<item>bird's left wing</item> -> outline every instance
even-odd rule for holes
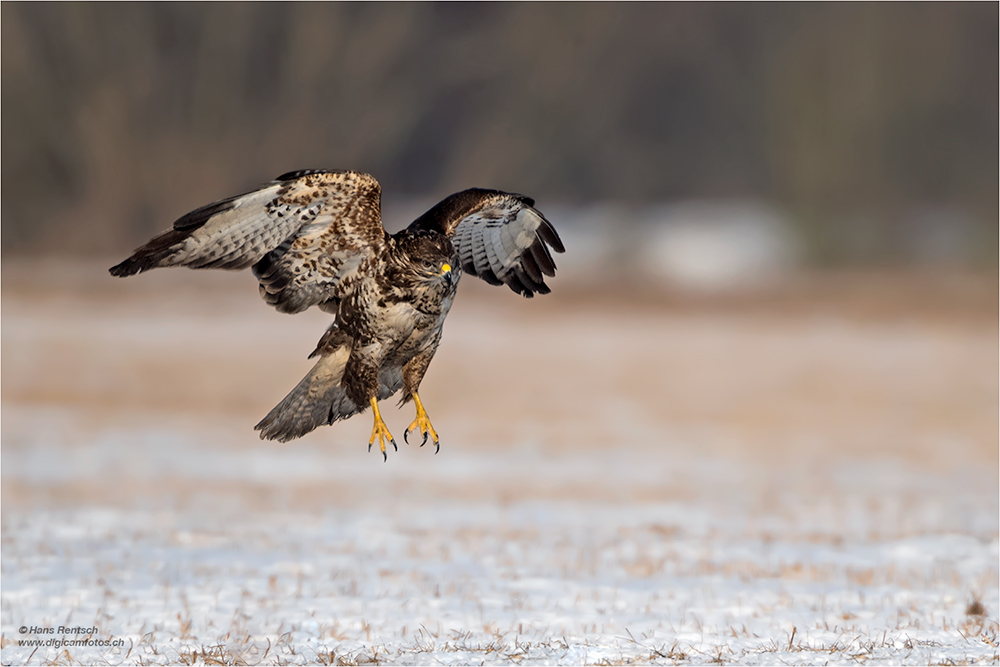
[[[409,229],[431,229],[449,236],[458,254],[462,270],[495,285],[506,284],[515,292],[530,298],[535,293],[547,294],[551,291],[544,281],[545,276],[554,276],[556,267],[549,249],[563,253],[565,248],[551,223],[535,208],[533,199],[520,195],[493,190],[473,188],[454,194],[442,201],[411,224]]]
[[[133,255],[109,270],[115,276],[128,276],[157,267],[178,266],[235,270],[252,266],[260,284],[262,298],[282,312],[298,312],[314,305],[327,308],[339,298],[344,278],[357,273],[384,244],[385,234],[380,215],[380,185],[371,175],[349,171],[305,170],[286,174],[254,191],[204,206],[178,219],[170,229],[136,250]]]

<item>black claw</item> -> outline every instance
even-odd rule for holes
[[[408,429],[404,431],[404,441],[406,444],[410,444],[408,442],[408,437],[409,429]]]
[[[423,440],[421,444],[421,447],[423,447],[425,443],[426,444],[428,436],[428,432],[424,432],[423,435]]]
[[[440,450],[440,442],[437,440],[435,440],[436,450],[435,449],[435,454],[437,454]]]
[[[384,459],[384,462],[387,462],[387,453],[384,451],[382,451]]]
[[[398,451],[398,448],[396,443],[394,439],[390,437],[390,441],[394,448],[394,451]]]
[[[369,454],[371,452],[372,444],[374,443],[370,442],[369,441],[368,450]]]

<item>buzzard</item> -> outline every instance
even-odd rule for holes
[[[400,405],[414,401],[417,415],[403,435],[419,429],[424,446],[429,436],[439,451],[440,442],[417,392],[440,341],[443,327],[463,271],[494,285],[504,284],[524,297],[549,293],[544,277],[556,275],[551,250],[565,252],[556,230],[535,207],[531,197],[475,187],[447,197],[397,234],[389,235],[381,224],[379,183],[369,174],[343,170],[305,170],[288,173],[251,192],[209,204],[179,218],[171,228],[136,250],[131,257],[110,269],[111,275],[125,277],[158,267],[179,266],[236,270],[251,267],[263,299],[282,313],[299,313],[313,306],[336,316],[309,358],[319,357],[313,368],[291,392],[255,426],[261,438],[287,441],[371,408],[375,419],[368,451],[377,439],[386,460],[386,441],[397,446],[380,414],[377,404],[403,389]]]

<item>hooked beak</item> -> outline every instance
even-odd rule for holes
[[[446,282],[449,287],[451,286],[454,280],[454,276],[451,265],[446,263],[442,265],[441,274],[445,279]]]

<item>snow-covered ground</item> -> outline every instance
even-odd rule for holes
[[[8,278],[5,266],[3,303],[2,540],[2,664],[471,664],[651,664],[998,663],[999,571],[997,323],[920,318],[868,321],[825,315],[670,311],[559,297],[530,300],[465,283],[421,393],[442,440],[441,454],[401,442],[412,408],[382,411],[401,446],[386,462],[365,450],[371,426],[367,414],[285,445],[260,442],[250,428],[309,368],[306,356],[326,325],[322,314],[281,317],[258,303],[250,276],[165,272],[107,286],[89,274],[64,291]],[[83,638],[118,646],[43,645]],[[58,628],[97,628],[93,634],[68,634]]]

